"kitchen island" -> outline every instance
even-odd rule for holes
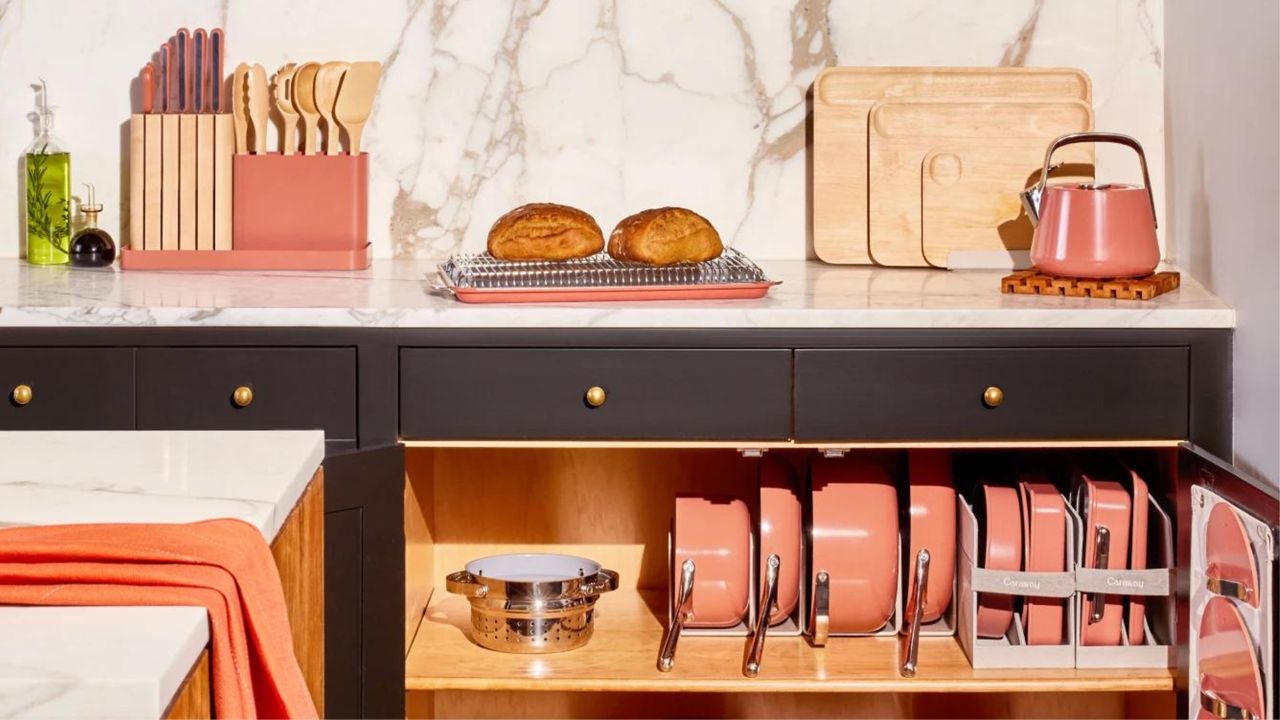
[[[320,483],[313,480],[324,456],[323,435],[314,431],[243,432],[38,432],[0,432],[0,450],[7,459],[0,480],[0,527],[92,523],[183,523],[219,518],[237,518],[257,527],[274,549],[289,598],[294,572],[281,558],[299,548],[285,549],[292,537],[309,501],[320,500]],[[0,717],[162,717],[202,661],[210,635],[204,608],[168,607],[0,607]],[[293,596],[291,612],[300,598]]]

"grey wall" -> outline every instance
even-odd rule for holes
[[[1238,322],[1234,349],[1235,463],[1256,475],[1280,483],[1280,278],[1280,209],[1280,147],[1280,65],[1276,37],[1280,22],[1280,4],[1273,0],[1235,0],[1229,3],[1178,0],[1165,4],[1165,66],[1167,181],[1167,241],[1172,259],[1236,309]]]

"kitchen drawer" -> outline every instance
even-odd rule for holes
[[[785,439],[790,433],[791,352],[787,350],[402,349],[401,353],[400,424],[402,437],[440,439],[458,438],[713,439]],[[604,404],[591,408],[585,396],[594,385],[604,389]]]
[[[137,355],[138,421],[139,429],[323,429],[328,440],[356,438],[357,424],[356,387],[356,356],[353,348],[141,348]],[[253,394],[247,405],[239,406],[234,399],[238,388],[248,388]]]
[[[1069,348],[798,350],[795,357],[796,433],[797,440],[941,440],[1186,438],[1188,434],[1189,353],[1186,347],[1080,347]],[[988,388],[998,388],[1003,401],[991,408],[984,397]]]
[[[7,397],[0,407],[0,430],[69,430],[134,429],[134,350],[129,348],[0,348],[0,387]]]

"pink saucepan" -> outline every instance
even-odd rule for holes
[[[1041,177],[1038,185],[1022,194],[1023,205],[1035,227],[1031,249],[1031,261],[1039,271],[1054,275],[1088,278],[1132,277],[1150,274],[1160,262],[1160,253],[1156,233],[1155,207],[1144,153],[1140,144],[1132,137],[1115,133],[1086,132],[1064,135],[1054,140],[1047,149]],[[1137,152],[1141,164],[1144,186],[1111,183],[1071,183],[1046,186],[1054,152],[1060,147],[1083,142],[1112,143],[1128,146]]]

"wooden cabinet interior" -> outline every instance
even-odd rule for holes
[[[660,443],[573,446],[495,447],[408,447],[405,454],[406,706],[409,717],[506,715],[596,717],[696,715],[835,716],[930,715],[955,710],[953,693],[972,694],[974,713],[991,716],[1172,714],[1174,677],[1168,669],[1080,670],[973,670],[954,637],[923,638],[918,677],[905,679],[897,673],[897,645],[892,638],[837,638],[825,649],[812,648],[803,637],[770,637],[760,678],[746,679],[739,672],[745,638],[692,638],[682,643],[676,672],[659,674],[654,663],[666,615],[668,533],[674,497],[682,492],[740,496],[755,505],[756,460],[727,447],[662,447]],[[621,573],[620,590],[599,599],[595,636],[585,648],[554,655],[503,654],[481,649],[468,639],[469,607],[465,598],[445,593],[442,578],[480,556],[517,551],[547,551],[585,555]],[[1151,474],[1152,493],[1172,493],[1171,466],[1174,451],[1166,447],[1086,449],[1078,442],[1073,450],[957,450],[957,485],[1023,461],[1064,465],[1089,456],[1119,453]],[[813,448],[769,450],[815,456]]]

